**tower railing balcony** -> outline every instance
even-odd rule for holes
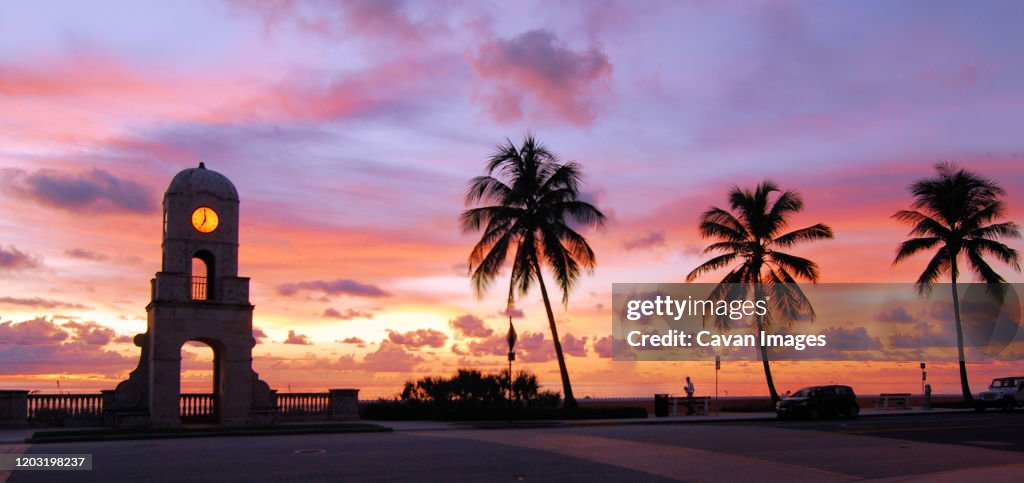
[[[191,292],[191,298],[194,300],[207,300],[208,296],[208,288],[207,277],[195,276],[192,277]]]

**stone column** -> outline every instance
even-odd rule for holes
[[[182,343],[175,338],[176,334],[165,333],[156,335],[152,349],[152,356],[150,360],[149,380],[149,399],[150,427],[159,428],[172,428],[181,426],[180,411],[180,381],[181,363],[180,348]]]
[[[28,426],[28,407],[27,396],[30,391],[24,390],[0,390],[0,427],[24,426]]]
[[[330,420],[354,420],[359,418],[358,411],[358,389],[330,389]]]

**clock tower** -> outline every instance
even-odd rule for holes
[[[147,332],[136,336],[133,342],[142,349],[139,365],[105,400],[110,425],[143,425],[154,427],[181,426],[181,349],[186,342],[195,341],[211,346],[214,354],[214,388],[212,399],[204,405],[211,418],[225,426],[269,423],[274,413],[274,394],[252,369],[252,352],[255,342],[252,332],[253,305],[249,302],[249,278],[238,277],[239,201],[237,190],[227,178],[200,163],[198,167],[182,171],[173,178],[163,198],[162,266],[151,283],[151,300],[147,307]]]

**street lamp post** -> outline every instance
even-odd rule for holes
[[[517,336],[510,314],[509,321],[509,330],[506,339],[509,347],[508,358],[508,403],[509,411],[508,416],[510,423],[512,419],[513,403],[513,393],[512,389],[513,383],[513,379],[512,364],[515,359],[514,347],[517,340]]]
[[[926,369],[926,365],[925,361],[920,363],[921,375],[921,376],[922,397],[924,397],[926,380],[927,374],[925,370]]]

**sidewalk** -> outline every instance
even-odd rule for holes
[[[778,420],[774,412],[724,412],[703,416],[681,416],[614,419],[575,420],[457,421],[374,421],[364,420],[341,423],[290,423],[271,427],[249,428],[230,428],[208,427],[145,431],[118,430],[103,428],[20,428],[0,429],[0,451],[6,446],[13,447],[28,442],[34,443],[168,438],[199,437],[247,436],[359,432],[385,432],[396,431],[407,432],[498,429],[551,428],[627,425],[695,424],[768,421]],[[936,409],[925,411],[919,408],[903,409],[881,409],[867,408],[859,414],[863,418],[972,412],[970,409]]]
[[[433,431],[475,429],[536,428],[551,427],[575,427],[617,425],[697,424],[706,423],[750,422],[761,421],[777,421],[775,412],[723,412],[717,414],[713,412],[709,415],[657,417],[617,419],[515,421],[510,424],[505,421],[459,422],[429,421],[376,421],[375,423],[390,428],[395,431]],[[926,411],[920,408],[898,409],[887,409],[865,408],[860,413],[860,418],[958,413],[972,413],[973,409],[934,409]]]
[[[32,435],[33,430],[29,428],[14,428],[2,427],[0,430],[0,455],[21,455],[29,446],[23,442]],[[4,483],[9,479],[13,472],[12,470],[6,470],[0,469],[0,483]]]

